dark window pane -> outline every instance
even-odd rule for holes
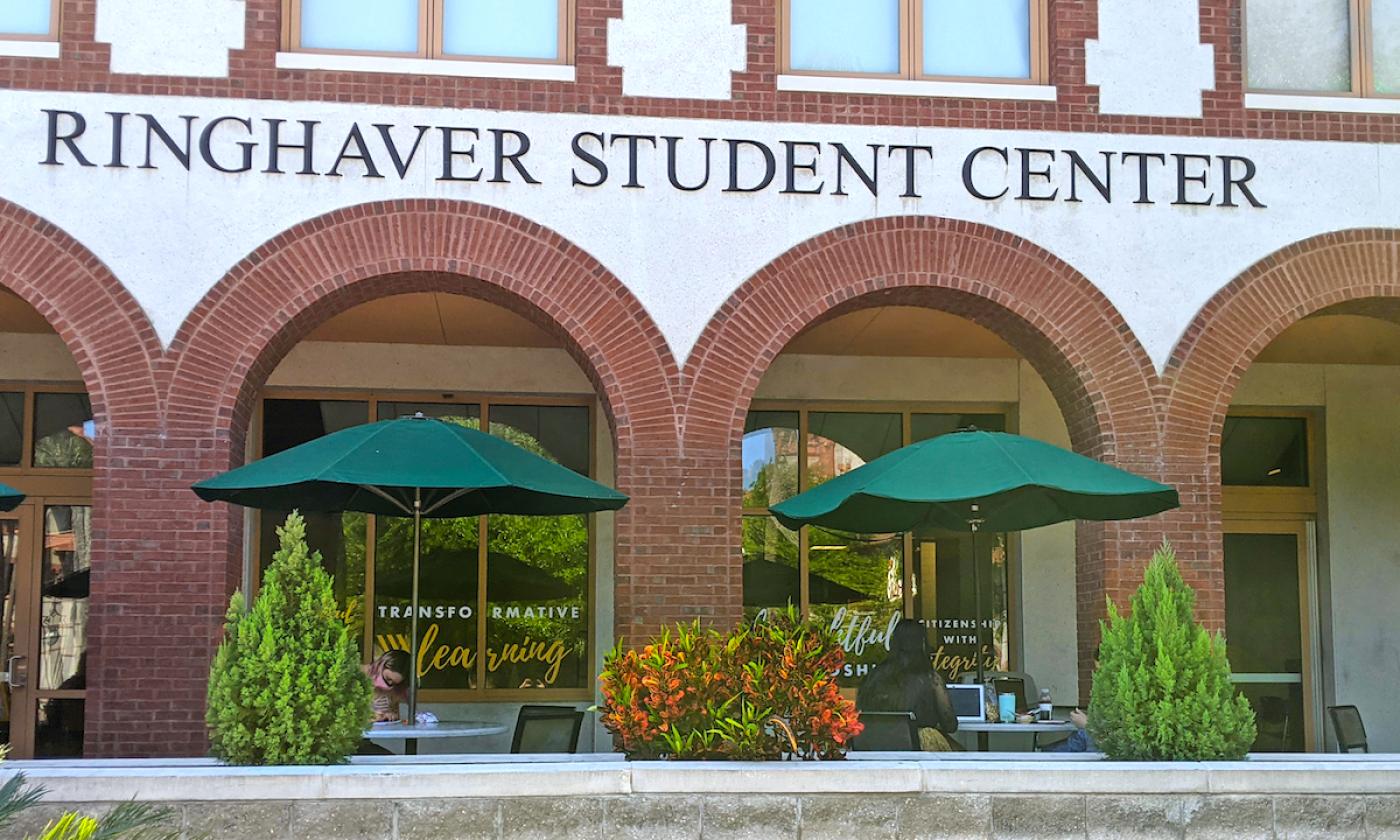
[[[81,699],[42,699],[38,704],[36,720],[34,755],[39,758],[81,757],[83,753],[83,738],[85,722],[85,701]]]
[[[1226,627],[1227,653],[1233,671],[1237,673],[1301,673],[1302,639],[1299,591],[1297,536],[1290,534],[1235,534],[1224,535],[1224,575],[1226,599]]]
[[[363,401],[320,400],[308,399],[266,399],[263,404],[263,440],[262,453],[264,457],[312,440],[327,434],[367,422],[369,405]]]
[[[808,487],[813,487],[897,449],[902,445],[902,417],[898,414],[886,414],[843,412],[814,412],[808,413],[809,435],[806,445],[808,466]]]
[[[56,468],[92,468],[92,440],[94,436],[94,426],[90,402],[86,394],[66,394],[48,393],[35,395],[35,421],[33,462],[35,467]]]
[[[534,517],[497,515],[488,518],[486,683],[488,688],[586,688],[590,686],[587,644],[589,621],[587,600],[589,545],[587,516]]]
[[[1002,432],[1006,430],[1005,416],[1000,414],[953,414],[912,414],[911,419],[911,443],[920,441],[958,430],[974,427],[979,430]]]
[[[86,633],[92,541],[91,508],[85,505],[58,505],[45,507],[42,567],[38,687],[42,690],[85,688],[86,675]]]
[[[836,631],[846,652],[846,667],[838,676],[838,683],[847,687],[858,685],[871,668],[886,657],[891,631],[903,613],[903,538],[897,535],[854,538],[811,527],[809,531],[808,580],[811,617]]]
[[[308,548],[321,553],[323,566],[332,576],[337,605],[349,624],[358,645],[363,638],[367,525],[367,515],[355,512],[337,513],[304,512]],[[263,405],[263,456],[271,455],[339,430],[366,423],[370,409],[366,401],[299,399],[265,399]],[[260,515],[259,570],[265,570],[279,546],[276,530],[286,519],[289,511],[261,511]]]
[[[1301,676],[1296,683],[1247,683],[1237,685],[1238,690],[1245,696],[1255,712],[1257,732],[1255,743],[1250,748],[1252,752],[1302,752],[1306,750]]]
[[[1307,420],[1303,418],[1253,417],[1227,417],[1224,426],[1221,448],[1222,480],[1223,485],[1305,487],[1309,485],[1307,430]]]
[[[797,490],[799,416],[797,412],[775,411],[750,411],[746,417],[745,432],[742,442],[742,456],[745,508],[765,509],[796,494]]]
[[[17,466],[21,463],[23,446],[23,429],[24,393],[5,392],[0,394],[0,466]]]
[[[377,405],[377,420],[399,419],[413,416],[417,413],[421,413],[425,416],[456,422],[473,429],[479,429],[480,406],[475,404],[392,402],[380,401]]]
[[[976,670],[979,621],[981,626],[980,647],[984,670],[1009,670],[1007,553],[1002,535],[978,534],[977,559],[982,587],[982,603],[978,608],[972,568],[973,541],[970,534],[936,532],[917,535],[914,543],[913,574],[913,616],[929,629],[929,641],[935,665],[947,678],[954,679],[960,674]]]
[[[376,518],[376,547],[374,593],[374,648],[371,659],[390,649],[411,651],[421,675],[420,689],[470,689],[476,687],[477,628],[479,549],[479,518],[429,519],[422,521],[422,548],[419,578],[419,601],[417,650],[411,643],[411,610],[413,551],[413,519],[381,516]]]
[[[764,610],[770,608],[783,608],[789,605],[800,606],[800,576],[798,560],[799,547],[797,532],[784,528],[771,516],[747,516],[742,519],[743,597],[746,618],[751,620]]]
[[[553,406],[499,405],[493,404],[490,409],[490,432],[528,450],[546,457],[583,475],[591,474],[589,409],[583,406]]]

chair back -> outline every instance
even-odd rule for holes
[[[912,713],[908,712],[861,712],[859,718],[864,727],[863,731],[853,739],[851,745],[852,749],[864,751],[916,751],[920,749],[918,729]]]
[[[1350,752],[1359,747],[1362,752],[1369,752],[1367,738],[1358,708],[1354,705],[1328,706],[1328,711],[1338,743],[1339,752]]]
[[[571,707],[523,705],[519,712],[512,740],[511,753],[576,753],[584,712]]]

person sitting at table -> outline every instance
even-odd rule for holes
[[[857,710],[877,712],[912,712],[920,733],[921,748],[927,751],[945,751],[962,749],[958,742],[948,737],[958,729],[958,720],[946,688],[946,680],[932,665],[925,632],[918,622],[905,618],[895,626],[890,639],[888,657],[871,670],[857,690]]]
[[[374,722],[398,721],[400,717],[400,704],[407,701],[407,680],[410,674],[411,662],[409,655],[402,650],[388,650],[364,668],[373,685],[373,696],[372,709]]]

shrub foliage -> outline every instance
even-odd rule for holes
[[[1246,699],[1233,687],[1224,638],[1207,632],[1194,618],[1195,592],[1183,581],[1171,546],[1164,542],[1147,568],[1143,583],[1131,599],[1131,614],[1123,617],[1109,599],[1107,623],[1101,622],[1102,640],[1092,690],[1088,730],[1108,758],[1126,760],[1230,760],[1243,758],[1256,737],[1255,717]]]
[[[617,740],[619,748],[633,758],[716,759],[775,759],[787,754],[809,759],[842,757],[849,739],[862,730],[853,703],[841,696],[833,676],[844,664],[844,653],[830,631],[813,622],[803,622],[794,610],[772,611],[768,619],[749,626],[739,626],[727,635],[701,628],[698,622],[668,631],[639,650],[618,647],[608,654],[600,680],[603,697],[602,722]]]
[[[227,615],[226,636],[214,658],[209,681],[207,718],[213,755],[232,764],[326,764],[343,762],[355,749],[371,717],[371,687],[360,666],[356,643],[336,608],[331,578],[322,567],[320,554],[307,550],[304,519],[294,511],[277,531],[281,545],[263,576],[263,585],[251,609],[245,609],[242,595],[235,592]]]

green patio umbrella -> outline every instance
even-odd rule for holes
[[[382,515],[414,517],[414,533],[410,633],[412,649],[417,646],[422,518],[454,518],[487,514],[562,515],[618,510],[628,497],[505,440],[461,425],[418,415],[351,427],[316,439],[195,484],[192,490],[205,501],[225,501],[259,509],[325,512],[354,511]],[[410,720],[416,715],[417,666],[409,687]]]
[[[938,436],[901,448],[778,504],[770,512],[789,529],[811,524],[847,532],[880,533],[942,529],[973,533],[974,592],[980,613],[981,585],[976,555],[976,534],[983,530],[1000,532],[1024,530],[1076,519],[1099,521],[1144,517],[1177,507],[1180,503],[1175,489],[1038,440],[1012,434],[969,429]],[[981,620],[977,616],[978,680],[982,679]]]
[[[12,510],[22,503],[25,497],[24,493],[16,489],[4,484],[0,484],[0,512],[8,511]]]

